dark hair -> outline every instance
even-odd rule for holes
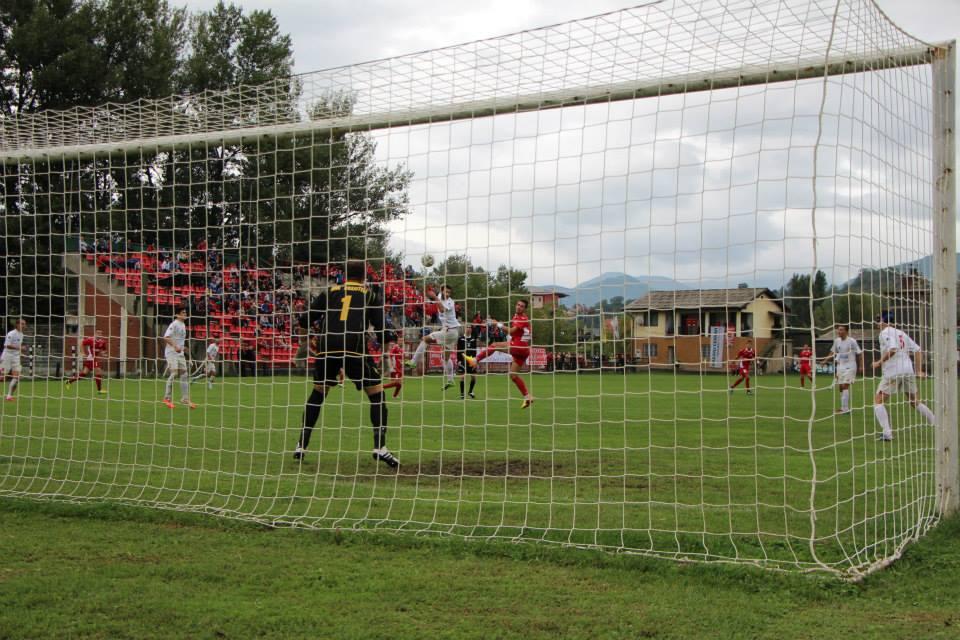
[[[836,329],[840,329],[838,328],[843,327],[849,331],[849,325],[845,323],[837,323],[835,326]]]
[[[529,303],[527,299],[521,298],[516,301],[517,303],[522,302],[523,302],[525,306],[525,310],[529,308]]]
[[[883,323],[892,324],[894,320],[894,315],[893,311],[887,310],[880,313],[878,317],[878,320]]]
[[[179,315],[181,313],[187,314],[187,310],[186,307],[177,307],[175,311],[175,316]]]
[[[350,260],[346,263],[346,267],[345,271],[347,280],[358,282],[363,282],[366,278],[366,263],[361,260]]]

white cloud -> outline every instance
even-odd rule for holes
[[[887,113],[880,105],[900,98],[891,84],[866,91],[855,75],[830,81],[819,153],[813,151],[819,129],[820,82],[785,84],[539,112],[378,132],[380,162],[405,162],[414,172],[411,216],[393,225],[396,244],[415,263],[424,250],[438,257],[467,252],[479,263],[492,269],[502,262],[530,270],[531,282],[569,285],[610,270],[667,276],[693,284],[703,280],[779,284],[795,270],[809,269],[813,258],[812,221],[814,157],[818,171],[817,255],[837,281],[855,274],[858,267],[903,262],[930,251],[919,230],[929,231],[928,196],[914,193],[891,194],[889,186],[923,171],[929,156],[908,124],[876,135]],[[272,9],[283,31],[292,34],[298,71],[328,68],[468,42],[621,8],[623,0],[596,0],[588,6],[568,0],[494,0],[488,3],[391,0],[366,0],[361,6],[330,2],[240,0],[245,9]],[[908,32],[933,43],[960,36],[960,1],[927,0],[918,12],[916,0],[877,0],[881,8]],[[210,8],[216,0],[193,0],[190,9]],[[852,107],[858,111],[860,121],[842,116]]]

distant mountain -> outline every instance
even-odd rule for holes
[[[567,307],[572,307],[578,304],[590,307],[618,296],[622,297],[628,302],[644,296],[650,291],[690,290],[695,287],[662,276],[635,276],[618,272],[609,272],[579,284],[572,288],[554,285],[530,285],[531,288],[554,290],[569,296],[561,300],[561,304]],[[868,270],[842,285],[848,287],[852,286],[870,289],[869,282],[886,277],[882,274],[891,272],[908,273],[915,270],[925,277],[932,277],[932,256],[927,256],[917,260],[882,269]],[[718,288],[731,287],[737,285],[720,281],[703,281],[699,288]],[[781,285],[755,283],[750,286],[769,286],[777,290]],[[960,275],[960,254],[957,254],[957,271]]]
[[[932,256],[926,256],[919,259],[888,267],[873,269],[863,269],[858,275],[846,282],[841,286],[848,289],[872,291],[878,292],[883,290],[891,278],[897,274],[907,274],[915,272],[928,279],[932,278],[933,266]],[[956,270],[960,275],[960,253],[956,258]]]
[[[530,285],[531,288],[556,290],[555,291],[569,295],[561,300],[561,304],[568,307],[572,307],[578,304],[590,307],[598,304],[603,300],[621,296],[627,302],[646,295],[649,291],[684,290],[692,287],[668,278],[657,276],[637,276],[616,272],[610,272],[581,283],[573,288],[551,285]]]
[[[933,265],[933,260],[932,256],[926,256],[917,260],[894,266],[892,269],[901,272],[908,272],[914,269],[924,276],[928,278],[932,277]],[[960,253],[957,256],[957,272],[960,273]]]

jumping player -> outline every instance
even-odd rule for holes
[[[463,357],[467,363],[473,366],[482,361],[496,350],[508,351],[513,359],[510,368],[510,378],[524,397],[521,408],[526,409],[532,404],[533,399],[519,373],[525,365],[530,353],[530,344],[532,336],[529,319],[526,314],[527,306],[527,301],[522,299],[517,301],[515,308],[515,314],[511,320],[509,329],[510,341],[493,343],[489,345],[474,357],[467,356]]]
[[[6,334],[4,342],[2,354],[0,354],[0,378],[11,377],[5,400],[9,402],[14,401],[14,393],[18,385],[21,368],[21,355],[23,351],[24,332],[27,326],[26,319],[18,318],[15,323],[13,329]]]
[[[83,352],[83,364],[80,372],[76,374],[66,381],[66,386],[69,387],[81,378],[85,377],[92,372],[98,393],[103,394],[107,393],[102,387],[102,368],[100,364],[102,360],[105,356],[108,344],[106,340],[103,336],[103,331],[98,329],[93,337],[88,336],[83,339],[81,344],[81,348]]]
[[[741,382],[745,383],[746,392],[749,396],[752,393],[750,389],[750,372],[756,358],[756,353],[753,348],[752,340],[748,340],[745,347],[738,352],[737,357],[737,368],[738,378],[729,389],[732,394],[734,390]]]
[[[813,353],[809,345],[805,343],[801,349],[798,355],[800,379],[800,384],[803,389],[805,379],[809,379],[813,385],[812,364]]]
[[[426,292],[427,297],[439,303],[441,328],[423,337],[412,358],[407,364],[415,369],[423,358],[429,344],[440,344],[442,348],[442,359],[445,374],[448,370],[448,362],[449,356],[455,349],[460,330],[460,323],[456,315],[456,304],[452,297],[452,288],[448,285],[442,285],[439,298],[431,289]]]
[[[855,339],[849,336],[849,327],[844,324],[837,324],[836,329],[837,336],[832,344],[830,352],[823,360],[824,364],[832,360],[836,361],[835,376],[836,382],[841,391],[840,396],[841,406],[835,413],[844,414],[850,413],[850,389],[856,378],[859,359],[859,370],[864,371],[864,360],[863,351]]]

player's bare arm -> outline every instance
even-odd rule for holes
[[[885,352],[884,352],[879,360],[875,360],[872,365],[874,369],[880,368],[883,364],[889,360],[898,352],[898,348],[892,348]]]
[[[922,351],[918,351],[914,352],[914,364],[915,374],[917,378],[926,378],[926,373],[923,367]]]

